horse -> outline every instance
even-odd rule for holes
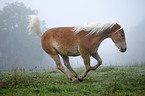
[[[41,45],[43,50],[54,60],[56,64],[58,69],[62,72],[73,82],[79,82],[83,81],[86,76],[87,76],[88,72],[92,70],[96,70],[102,63],[102,60],[99,55],[97,51],[99,46],[103,40],[110,37],[120,51],[120,52],[124,52],[128,49],[127,48],[125,37],[125,34],[123,28],[118,23],[114,22],[100,22],[89,24],[84,24],[71,27],[58,27],[47,30],[43,35],[41,31],[41,26],[40,21],[38,17],[34,15],[30,15],[29,18],[29,25],[28,27],[31,32],[35,32],[41,39]],[[72,68],[69,61],[69,56],[81,56],[83,60],[85,67],[85,72],[81,75],[79,76]],[[61,56],[63,60],[64,64],[72,74],[74,76],[72,76],[67,72],[66,72],[61,63],[59,55],[60,56]],[[91,56],[95,59],[97,60],[97,64],[95,66],[91,66],[90,63],[90,58]]]

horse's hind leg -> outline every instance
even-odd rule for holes
[[[77,79],[78,77],[78,76],[74,70],[72,68],[69,61],[69,57],[67,56],[63,56],[61,55],[63,59],[64,63],[64,64],[70,71]]]
[[[65,74],[68,78],[74,82],[78,82],[78,80],[77,80],[71,76],[71,75],[66,72],[62,66],[60,59],[58,55],[58,54],[53,55],[55,54],[49,56],[51,56],[52,57],[56,64],[58,69]]]

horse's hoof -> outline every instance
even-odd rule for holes
[[[83,81],[83,78],[81,76],[77,79],[81,82]]]
[[[77,79],[81,82],[84,80],[82,79]]]
[[[77,79],[73,81],[75,83],[79,83],[79,80]]]

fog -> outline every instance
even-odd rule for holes
[[[39,70],[56,68],[54,61],[50,57],[50,56],[45,53],[41,47],[40,42],[40,38],[37,38],[35,34],[28,35],[28,31],[27,27],[28,23],[26,16],[32,14],[37,15],[41,20],[43,27],[43,33],[48,29],[55,27],[68,26],[72,26],[80,24],[97,22],[100,21],[111,21],[119,23],[123,28],[125,32],[127,44],[127,50],[125,53],[121,53],[112,41],[111,39],[105,39],[101,44],[99,48],[98,52],[103,61],[102,66],[120,65],[145,64],[145,26],[145,10],[144,12],[145,6],[145,1],[143,0],[85,0],[0,0],[0,58],[0,71],[7,70],[14,70],[18,68],[21,69],[37,69]],[[77,57],[70,57],[70,60],[72,67],[80,67],[84,66],[82,58],[79,56]],[[98,62],[91,57],[91,65],[94,65]]]

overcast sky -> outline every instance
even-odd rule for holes
[[[126,38],[128,39],[128,34],[129,30],[135,26],[137,26],[141,21],[145,19],[145,0],[0,0],[0,9],[2,9],[5,5],[5,3],[11,3],[16,1],[21,2],[23,2],[26,6],[32,8],[30,9],[34,9],[38,10],[38,15],[41,20],[45,20],[48,28],[64,26],[73,26],[78,24],[91,23],[101,21],[111,21],[118,22],[123,27],[126,34]],[[110,39],[108,39],[100,45],[102,46],[99,49],[101,57],[106,58],[110,58],[110,60],[115,59],[113,58],[117,56],[112,54],[114,54],[119,51]],[[112,58],[107,56],[109,55],[113,55]],[[127,54],[127,53],[128,52],[124,53]],[[109,49],[109,53],[108,51]]]
[[[145,19],[145,10],[144,12],[145,6],[145,0],[0,0],[0,5],[1,9],[3,7],[5,3],[9,2],[9,3],[17,1],[22,2],[29,8],[38,10],[38,15],[41,19],[45,20],[49,28],[53,27],[62,26],[71,26],[79,24],[94,22],[101,21],[113,21],[117,22],[123,26],[126,29],[136,25],[142,20]]]

